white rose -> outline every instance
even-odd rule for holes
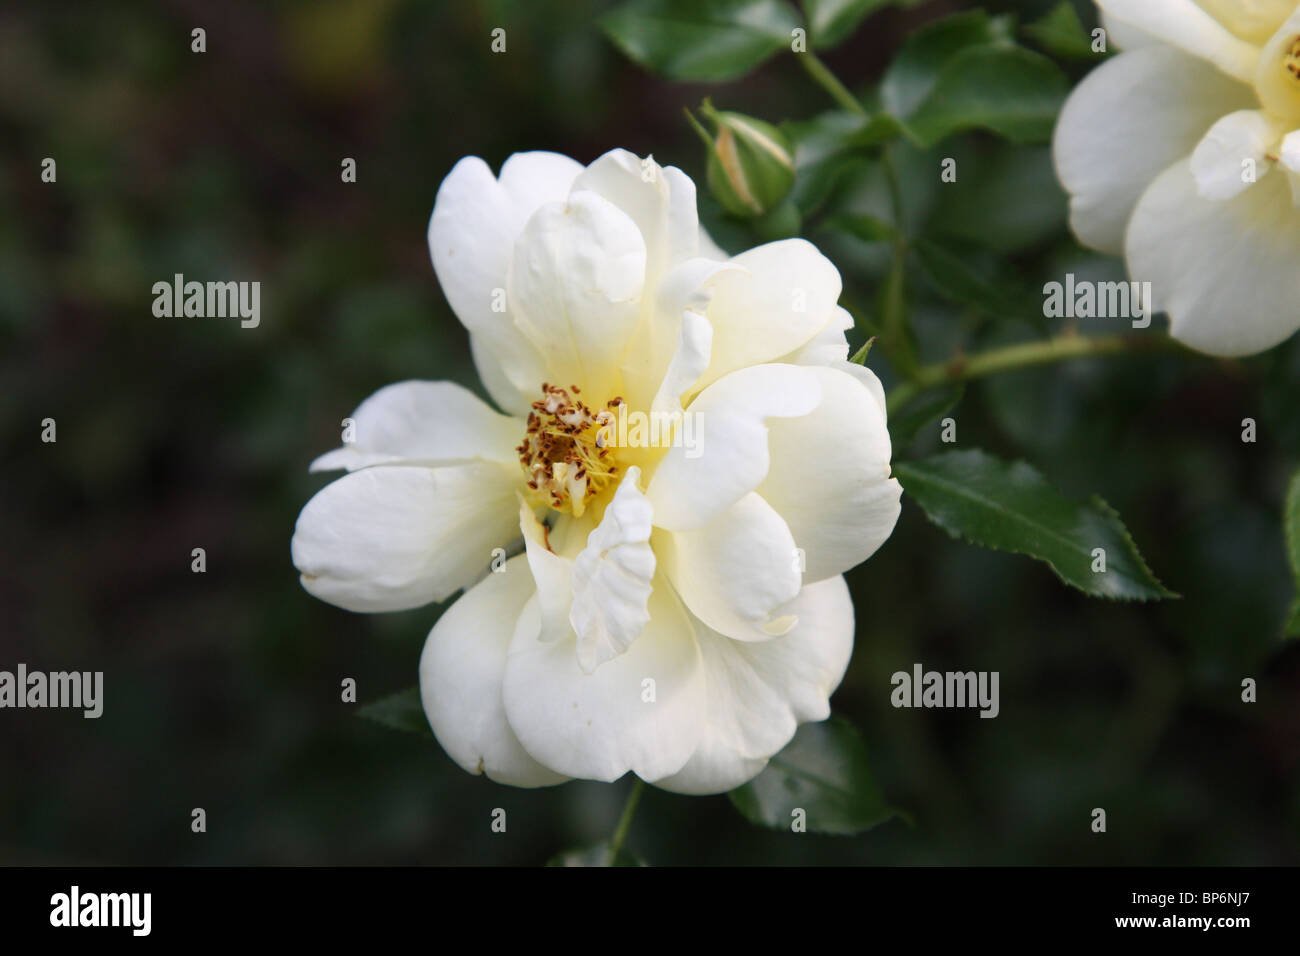
[[[1112,40],[1126,50],[1088,75],[1067,101],[1055,133],[1054,152],[1059,177],[1070,194],[1071,223],[1081,242],[1107,252],[1125,253],[1131,278],[1151,283],[1155,309],[1169,312],[1173,336],[1198,350],[1228,356],[1251,354],[1278,344],[1300,328],[1300,38],[1300,10],[1292,0],[1099,0]]]
[[[872,555],[896,524],[901,488],[892,478],[883,391],[872,372],[846,362],[849,315],[836,304],[842,286],[837,270],[808,242],[796,239],[764,245],[729,260],[700,230],[693,182],[678,170],[614,150],[585,168],[564,156],[540,152],[512,155],[496,179],[480,158],[464,158],[441,184],[428,231],[433,262],[447,299],[470,333],[474,360],[502,415],[455,383],[407,382],[382,388],[355,411],[355,441],[316,460],[312,468],[350,471],[312,497],[298,520],[291,551],[307,591],[345,609],[372,612],[414,608],[467,589],[431,630],[420,663],[421,698],[437,740],[463,769],[518,786],[546,786],[573,777],[612,781],[630,771],[662,788],[691,793],[725,792],[756,775],[804,721],[823,720],[851,655],[854,611],[842,573]],[[676,425],[673,447],[617,447],[619,414],[652,413]],[[493,552],[521,541],[501,573],[487,571]]]

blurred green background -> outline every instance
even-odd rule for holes
[[[832,106],[787,55],[735,84],[668,84],[630,63],[603,37],[594,17],[610,5],[572,2],[110,2],[6,5],[0,17],[0,417],[5,493],[0,498],[0,668],[104,670],[105,715],[95,722],[70,711],[0,711],[0,864],[539,864],[558,851],[603,839],[614,827],[629,781],[522,792],[462,773],[433,742],[361,720],[340,699],[340,680],[355,677],[362,703],[413,685],[421,644],[439,608],[376,617],[349,614],[307,596],[288,558],[296,513],[327,477],[307,475],[309,460],[338,443],[339,421],[377,387],[405,378],[454,379],[478,390],[464,332],[447,307],[430,266],[424,234],[438,184],[462,154],[481,155],[495,168],[515,150],[554,149],[586,162],[617,145],[682,168],[703,184],[703,151],[680,113],[703,98],[772,121],[807,118]],[[849,576],[859,616],[855,656],[832,706],[862,730],[886,795],[914,817],[850,839],[757,831],[721,797],[689,798],[648,790],[627,844],[652,864],[1238,864],[1300,863],[1300,654],[1278,638],[1292,589],[1279,522],[1284,485],[1300,457],[1297,342],[1245,363],[1162,357],[1078,362],[975,384],[956,411],[960,446],[1031,460],[1072,496],[1100,493],[1119,510],[1157,575],[1184,599],[1152,606],[1101,603],[1065,588],[1044,565],[950,540],[907,501],[891,541]],[[924,154],[899,152],[909,229],[955,242],[1033,288],[1065,271],[1120,277],[1123,264],[1083,252],[1069,236],[1047,146],[1013,147],[975,132]],[[1001,671],[1001,716],[891,709],[889,674],[918,662],[931,669]],[[262,282],[262,325],[245,331],[233,320],[153,317],[151,285],[174,275]],[[855,91],[868,89],[913,26],[971,4],[938,1],[878,15],[826,60]],[[1035,335],[1035,329],[958,310],[909,275],[924,356]],[[886,262],[880,247],[811,225],[806,233],[842,268],[848,293],[869,302]],[[857,212],[883,209],[880,169],[865,158],[838,180],[832,206]],[[705,200],[705,218],[732,249],[756,242]],[[934,169],[949,154],[971,171],[940,195]],[[896,458],[940,448],[932,425]],[[984,4],[1034,19],[1050,2]],[[1259,680],[1259,703],[1240,703],[1242,677]],[[1091,808],[1107,808],[1108,834],[1090,832]],[[490,53],[490,30],[507,29],[507,54]],[[357,183],[339,182],[342,158],[357,159]],[[191,28],[207,30],[207,53],[190,53]],[[1258,420],[1258,443],[1241,443],[1242,418]],[[43,418],[57,419],[57,444],[39,441]],[[190,832],[193,807],[207,810],[208,833]],[[207,573],[190,572],[192,548],[207,549]],[[45,156],[57,159],[57,184],[39,181]],[[508,833],[490,832],[495,807],[508,810]]]

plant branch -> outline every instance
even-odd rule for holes
[[[637,777],[628,795],[619,821],[609,843],[608,865],[613,867],[625,840],[640,799],[645,787],[645,782]]]
[[[1147,354],[1167,350],[1186,351],[1167,336],[1081,336],[1074,332],[1044,341],[1027,342],[993,349],[969,356],[957,355],[945,362],[923,366],[917,369],[912,379],[895,387],[888,396],[888,410],[891,415],[925,390],[1009,371],[1087,357]]]
[[[864,117],[868,117],[868,112],[852,93],[831,71],[821,59],[811,52],[804,52],[794,54],[806,71],[838,104]]]
[[[903,225],[903,203],[899,178],[889,144],[884,144],[881,155],[882,167],[886,177],[896,232],[891,265],[878,302],[880,346],[907,379],[913,379],[917,368],[915,352],[909,333],[905,282],[907,246]],[[864,106],[814,53],[804,52],[796,55],[806,72],[840,105],[866,119],[870,115]]]

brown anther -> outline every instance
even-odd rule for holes
[[[605,409],[596,415],[584,401],[570,398],[570,392],[576,395],[581,389],[575,385],[565,388],[548,384],[543,386],[542,397],[531,403],[533,411],[528,415],[524,440],[517,449],[529,488],[542,494],[557,509],[569,508],[576,517],[584,512],[587,500],[608,486],[617,469],[609,469],[610,450],[603,447],[607,437],[602,430],[615,416]],[[619,396],[607,404],[614,409],[623,403]]]

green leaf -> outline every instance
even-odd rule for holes
[[[974,11],[948,17],[922,27],[910,35],[882,78],[880,92],[881,102],[887,112],[901,119],[912,115],[931,94],[945,66],[961,51],[982,46],[1008,47],[1012,46],[1012,23],[1007,17],[990,18],[984,11]]]
[[[1019,252],[1037,253],[1050,246],[1066,227],[1068,199],[1055,174],[1050,145],[1025,147],[1004,143],[978,143],[979,150],[961,148],[968,144],[951,144],[960,184],[939,184],[940,201],[935,203],[922,233],[972,243],[996,252],[1003,261]],[[978,188],[966,188],[966,183],[977,183]],[[1033,202],[1024,201],[1025,196],[1033,196]]]
[[[1290,480],[1284,507],[1284,530],[1289,558],[1293,574],[1297,583],[1297,588],[1300,589],[1300,470]],[[1300,637],[1300,596],[1293,604],[1285,630],[1286,637]]]
[[[798,207],[792,198],[788,196],[778,206],[769,212],[750,220],[751,227],[756,235],[766,243],[799,236],[802,228],[802,217]]]
[[[958,255],[944,246],[931,240],[920,238],[913,242],[912,249],[926,277],[941,295],[955,303],[971,307],[991,316],[1021,318],[1040,328],[1045,324],[1041,301],[1033,298],[1010,278],[988,278],[971,266],[972,258],[967,255]]]
[[[914,7],[925,0],[803,0],[803,6],[809,28],[811,43],[817,49],[830,49],[848,37],[864,19],[876,11],[889,6]]]
[[[906,283],[907,257],[905,244],[895,243],[888,271],[879,285],[875,298],[875,314],[883,347],[895,365],[908,375],[916,366],[916,347],[913,330],[909,321],[909,302]]]
[[[881,80],[881,100],[884,108],[901,122],[908,135],[921,146],[929,147],[955,132],[978,127],[987,128],[1019,144],[1049,139],[1058,112],[1068,92],[1069,80],[1050,59],[1013,45],[1011,20],[1005,17],[991,18],[980,10],[947,18],[916,31],[907,41]]]
[[[780,126],[794,144],[796,176],[791,196],[803,215],[810,216],[825,202],[850,171],[865,167],[869,161],[866,151],[897,136],[902,130],[896,120],[885,114],[877,114],[868,119],[846,110],[831,110],[807,120],[786,122]]]
[[[1083,504],[1066,498],[1036,470],[1024,462],[1006,463],[980,450],[946,452],[923,460],[895,463],[894,471],[908,494],[919,504],[931,521],[952,535],[989,548],[1027,555],[1047,563],[1062,581],[1092,596],[1128,600],[1148,600],[1176,597],[1153,576],[1116,513],[1098,496]],[[1096,548],[1104,549],[1105,570],[1093,572]]]
[[[600,24],[607,35],[629,58],[669,79],[689,81],[721,81],[735,79],[752,70],[778,51],[791,49],[791,31],[800,25],[795,10],[783,0],[630,0],[601,17]]]
[[[824,722],[802,724],[789,744],[750,782],[730,792],[730,799],[740,812],[754,824],[790,832],[796,809],[804,810],[808,831],[840,835],[859,834],[899,814],[887,804],[871,773],[864,744],[858,732],[846,721],[833,717]]]
[[[1062,1],[1037,22],[1024,27],[1024,32],[1036,41],[1047,52],[1064,59],[1093,59],[1102,56],[1092,50],[1092,38],[1085,29],[1073,4],[1067,0]]]
[[[823,228],[845,232],[865,242],[895,241],[899,233],[894,225],[877,217],[866,214],[845,214],[829,218],[823,224]]]
[[[888,424],[891,440],[895,450],[911,441],[921,429],[942,417],[958,403],[964,395],[965,385],[961,383],[944,388],[928,390],[900,411],[890,415]]]
[[[865,366],[865,363],[876,340],[876,336],[872,336],[849,358],[849,362],[861,366]]]
[[[358,710],[357,715],[397,730],[410,732],[432,738],[433,735],[422,705],[419,688],[413,687],[396,693],[365,705]]]
[[[947,64],[927,99],[905,120],[904,128],[919,145],[930,147],[954,133],[974,128],[986,128],[1020,145],[1050,140],[1058,113],[1069,91],[1068,79],[1050,59],[1024,49],[977,48],[962,52]]]
[[[603,841],[591,847],[571,850],[552,857],[547,863],[548,867],[645,867],[649,865],[625,847],[620,848],[615,859],[610,862],[610,847],[608,841]]]

